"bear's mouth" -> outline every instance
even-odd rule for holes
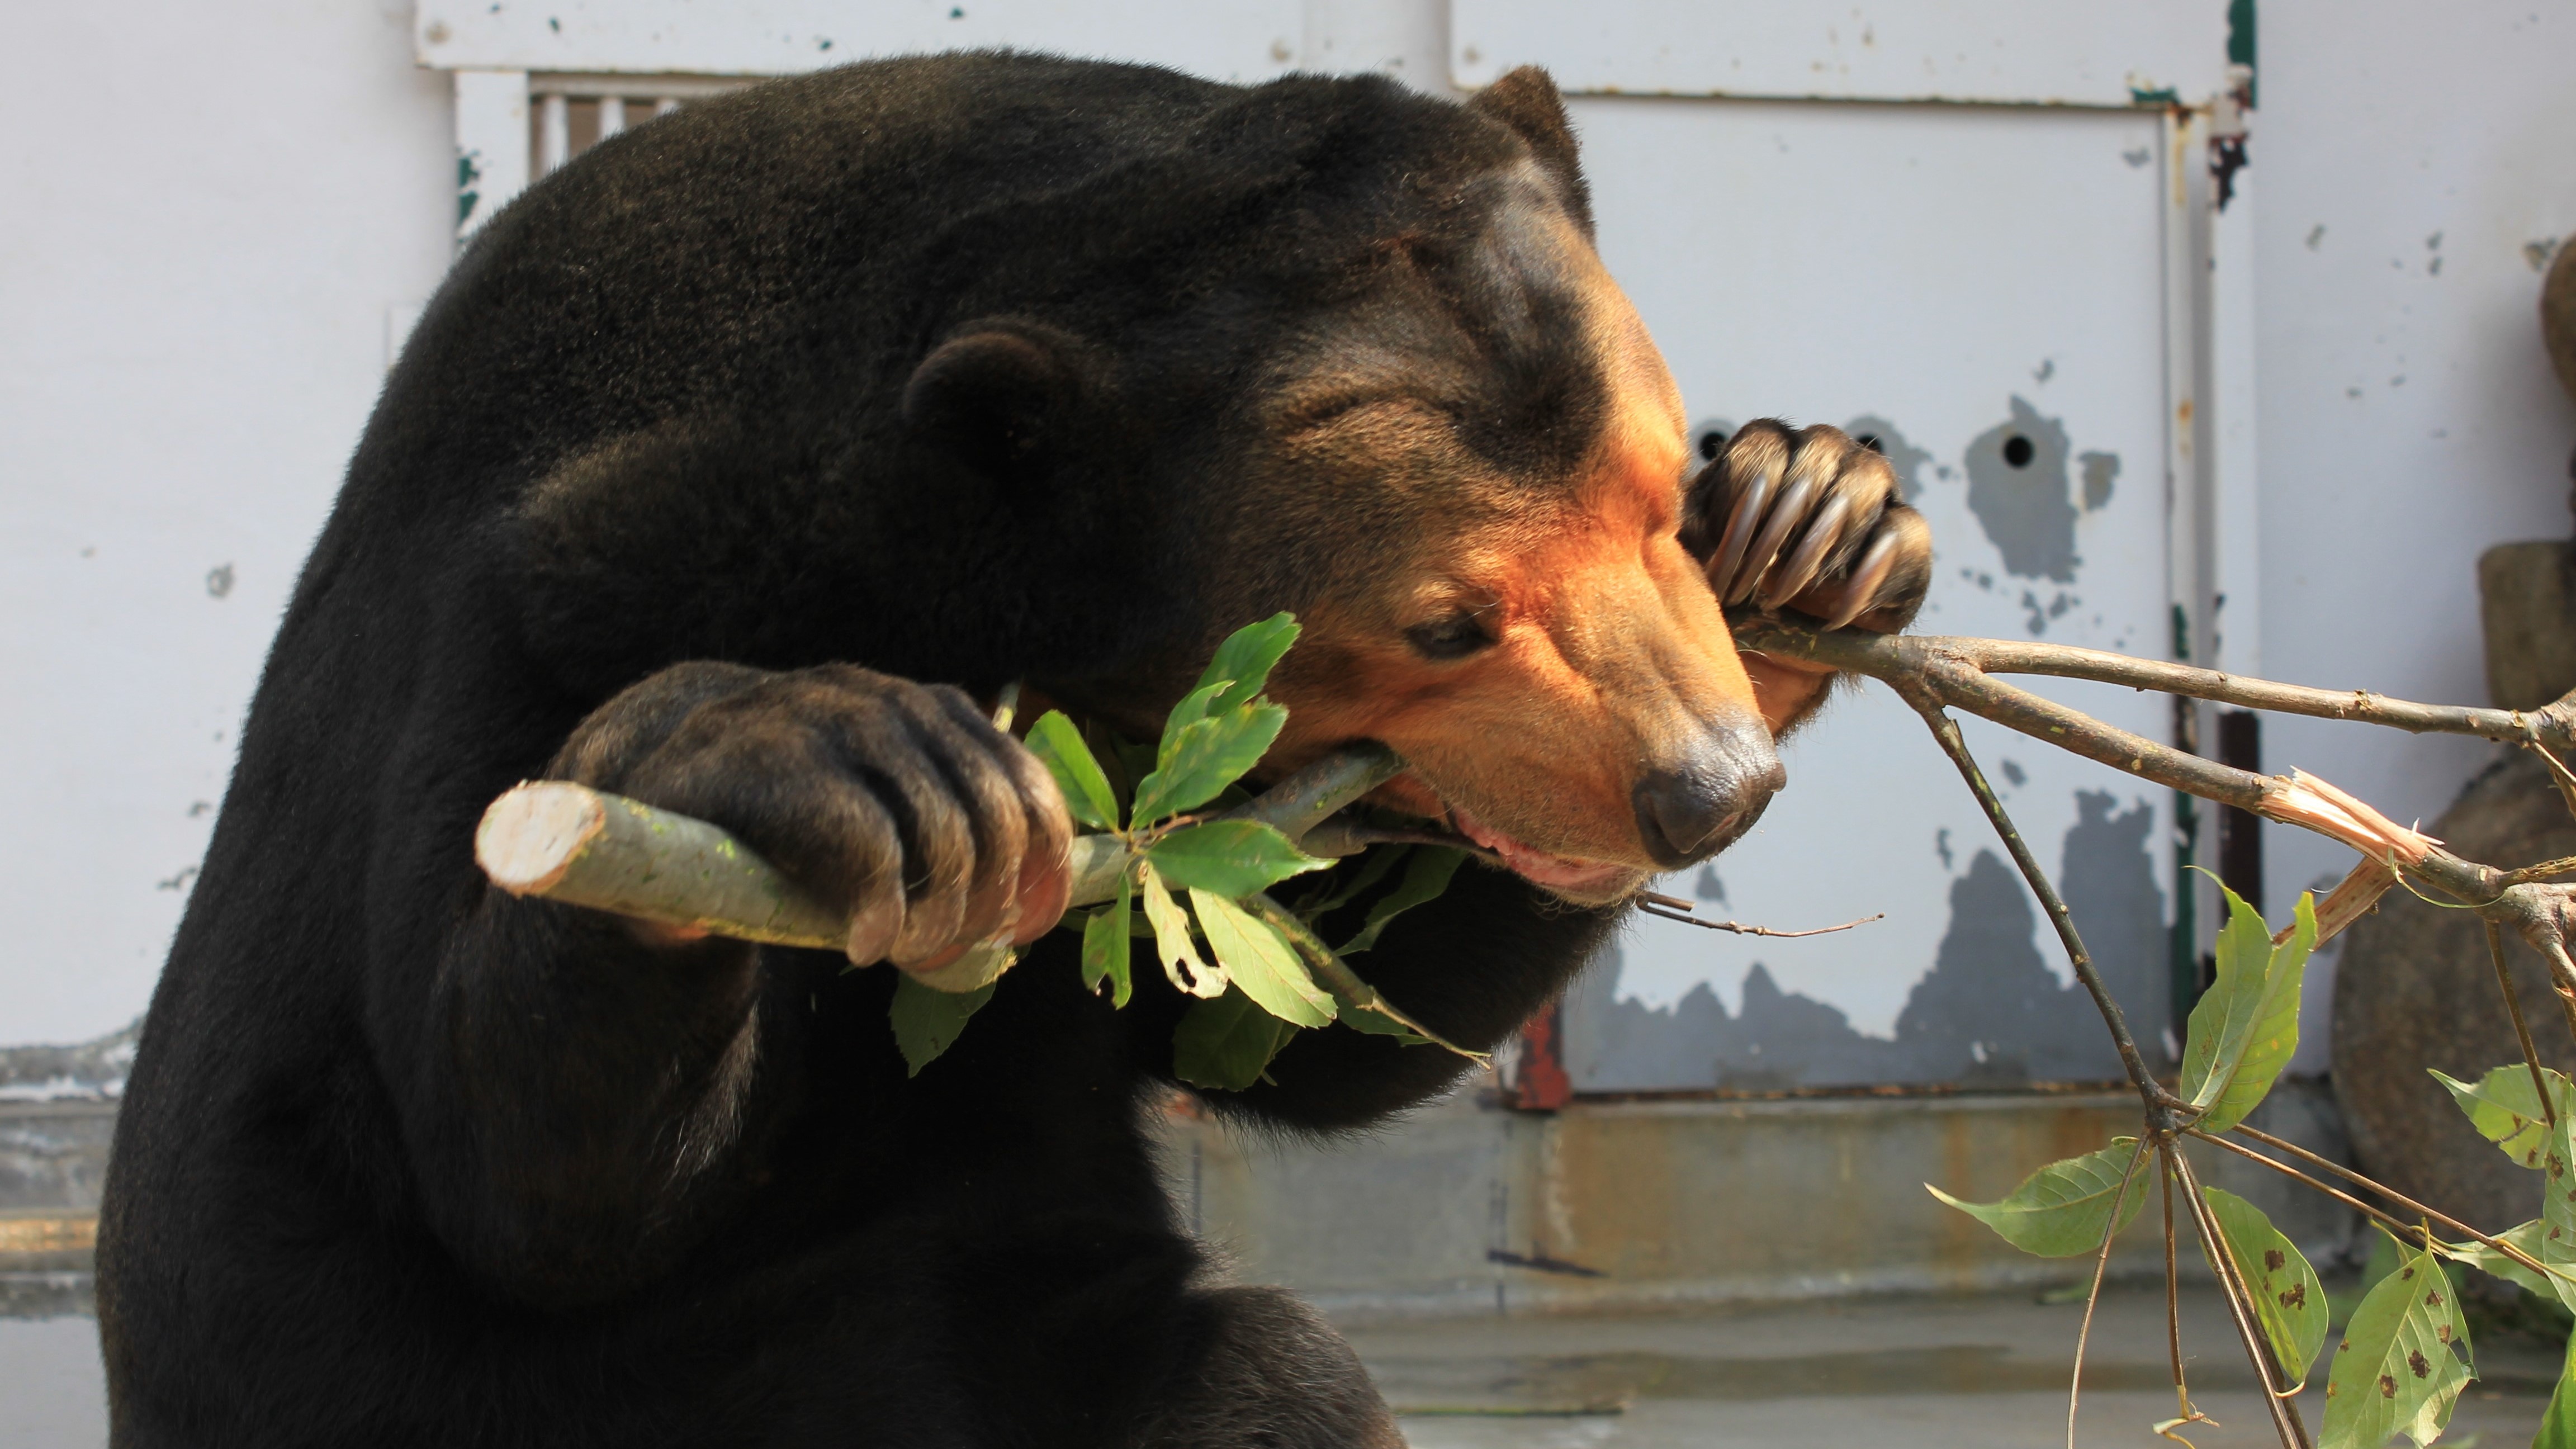
[[[1463,806],[1449,806],[1450,822],[1459,832],[1500,857],[1505,867],[1536,885],[1584,904],[1604,904],[1632,893],[1645,874],[1632,866],[1565,856],[1530,846],[1486,824]]]

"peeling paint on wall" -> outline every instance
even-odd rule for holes
[[[2085,512],[2094,512],[2106,506],[2111,500],[2122,462],[2117,454],[2098,451],[2087,451],[2078,457],[2082,480],[2082,507]]]
[[[1969,481],[1966,503],[2011,574],[2071,584],[2081,561],[2075,550],[2076,507],[2070,500],[2067,468],[2070,452],[2066,430],[2057,419],[2044,417],[2017,394],[2010,399],[2011,419],[1977,436],[1962,459]]]
[[[1755,1092],[1877,1083],[1946,1083],[1999,1086],[2028,1082],[2110,1080],[2122,1070],[2082,987],[2053,970],[2054,934],[2044,930],[2020,878],[1994,850],[1981,847],[1951,886],[1949,921],[1930,968],[1914,986],[1889,1038],[1860,1033],[1841,1009],[1781,986],[1766,963],[1755,961],[1742,979],[1740,1009],[1732,1015],[1705,981],[1664,1009],[1620,997],[1625,955],[1615,944],[1570,993],[1565,1020],[1567,1055],[1578,1090],[1598,1092],[1696,1087]],[[2060,886],[2106,981],[2148,1041],[2162,1031],[2164,900],[2150,848],[2154,811],[2142,801],[2123,810],[2111,794],[2084,790],[2076,795],[2077,819],[2064,838]],[[1946,869],[1951,863],[1950,841],[1935,841]]]

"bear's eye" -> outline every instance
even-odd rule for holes
[[[1470,611],[1462,610],[1441,620],[1416,626],[1406,631],[1407,639],[1418,653],[1431,660],[1452,660],[1465,657],[1488,647],[1495,642],[1478,615]]]

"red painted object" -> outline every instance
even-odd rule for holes
[[[1522,1028],[1522,1048],[1514,1077],[1508,1088],[1508,1100],[1513,1109],[1528,1111],[1556,1111],[1569,1103],[1573,1095],[1571,1079],[1562,1062],[1561,1000],[1550,1003]]]

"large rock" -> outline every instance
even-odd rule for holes
[[[2342,951],[2333,1009],[2333,1081],[2360,1168],[2384,1183],[2487,1231],[2505,1228],[2538,1215],[2538,1180],[2477,1135],[2426,1067],[2471,1081],[2493,1066],[2521,1061],[2520,1050],[2495,980],[2481,920],[2469,911],[2434,907],[2400,889],[2351,929]],[[2513,750],[2474,780],[2430,831],[2463,858],[2509,868],[2576,854],[2576,821],[2552,786],[2544,764],[2526,751]],[[2507,960],[2544,1065],[2576,1071],[2576,1044],[2538,953],[2507,934]]]

